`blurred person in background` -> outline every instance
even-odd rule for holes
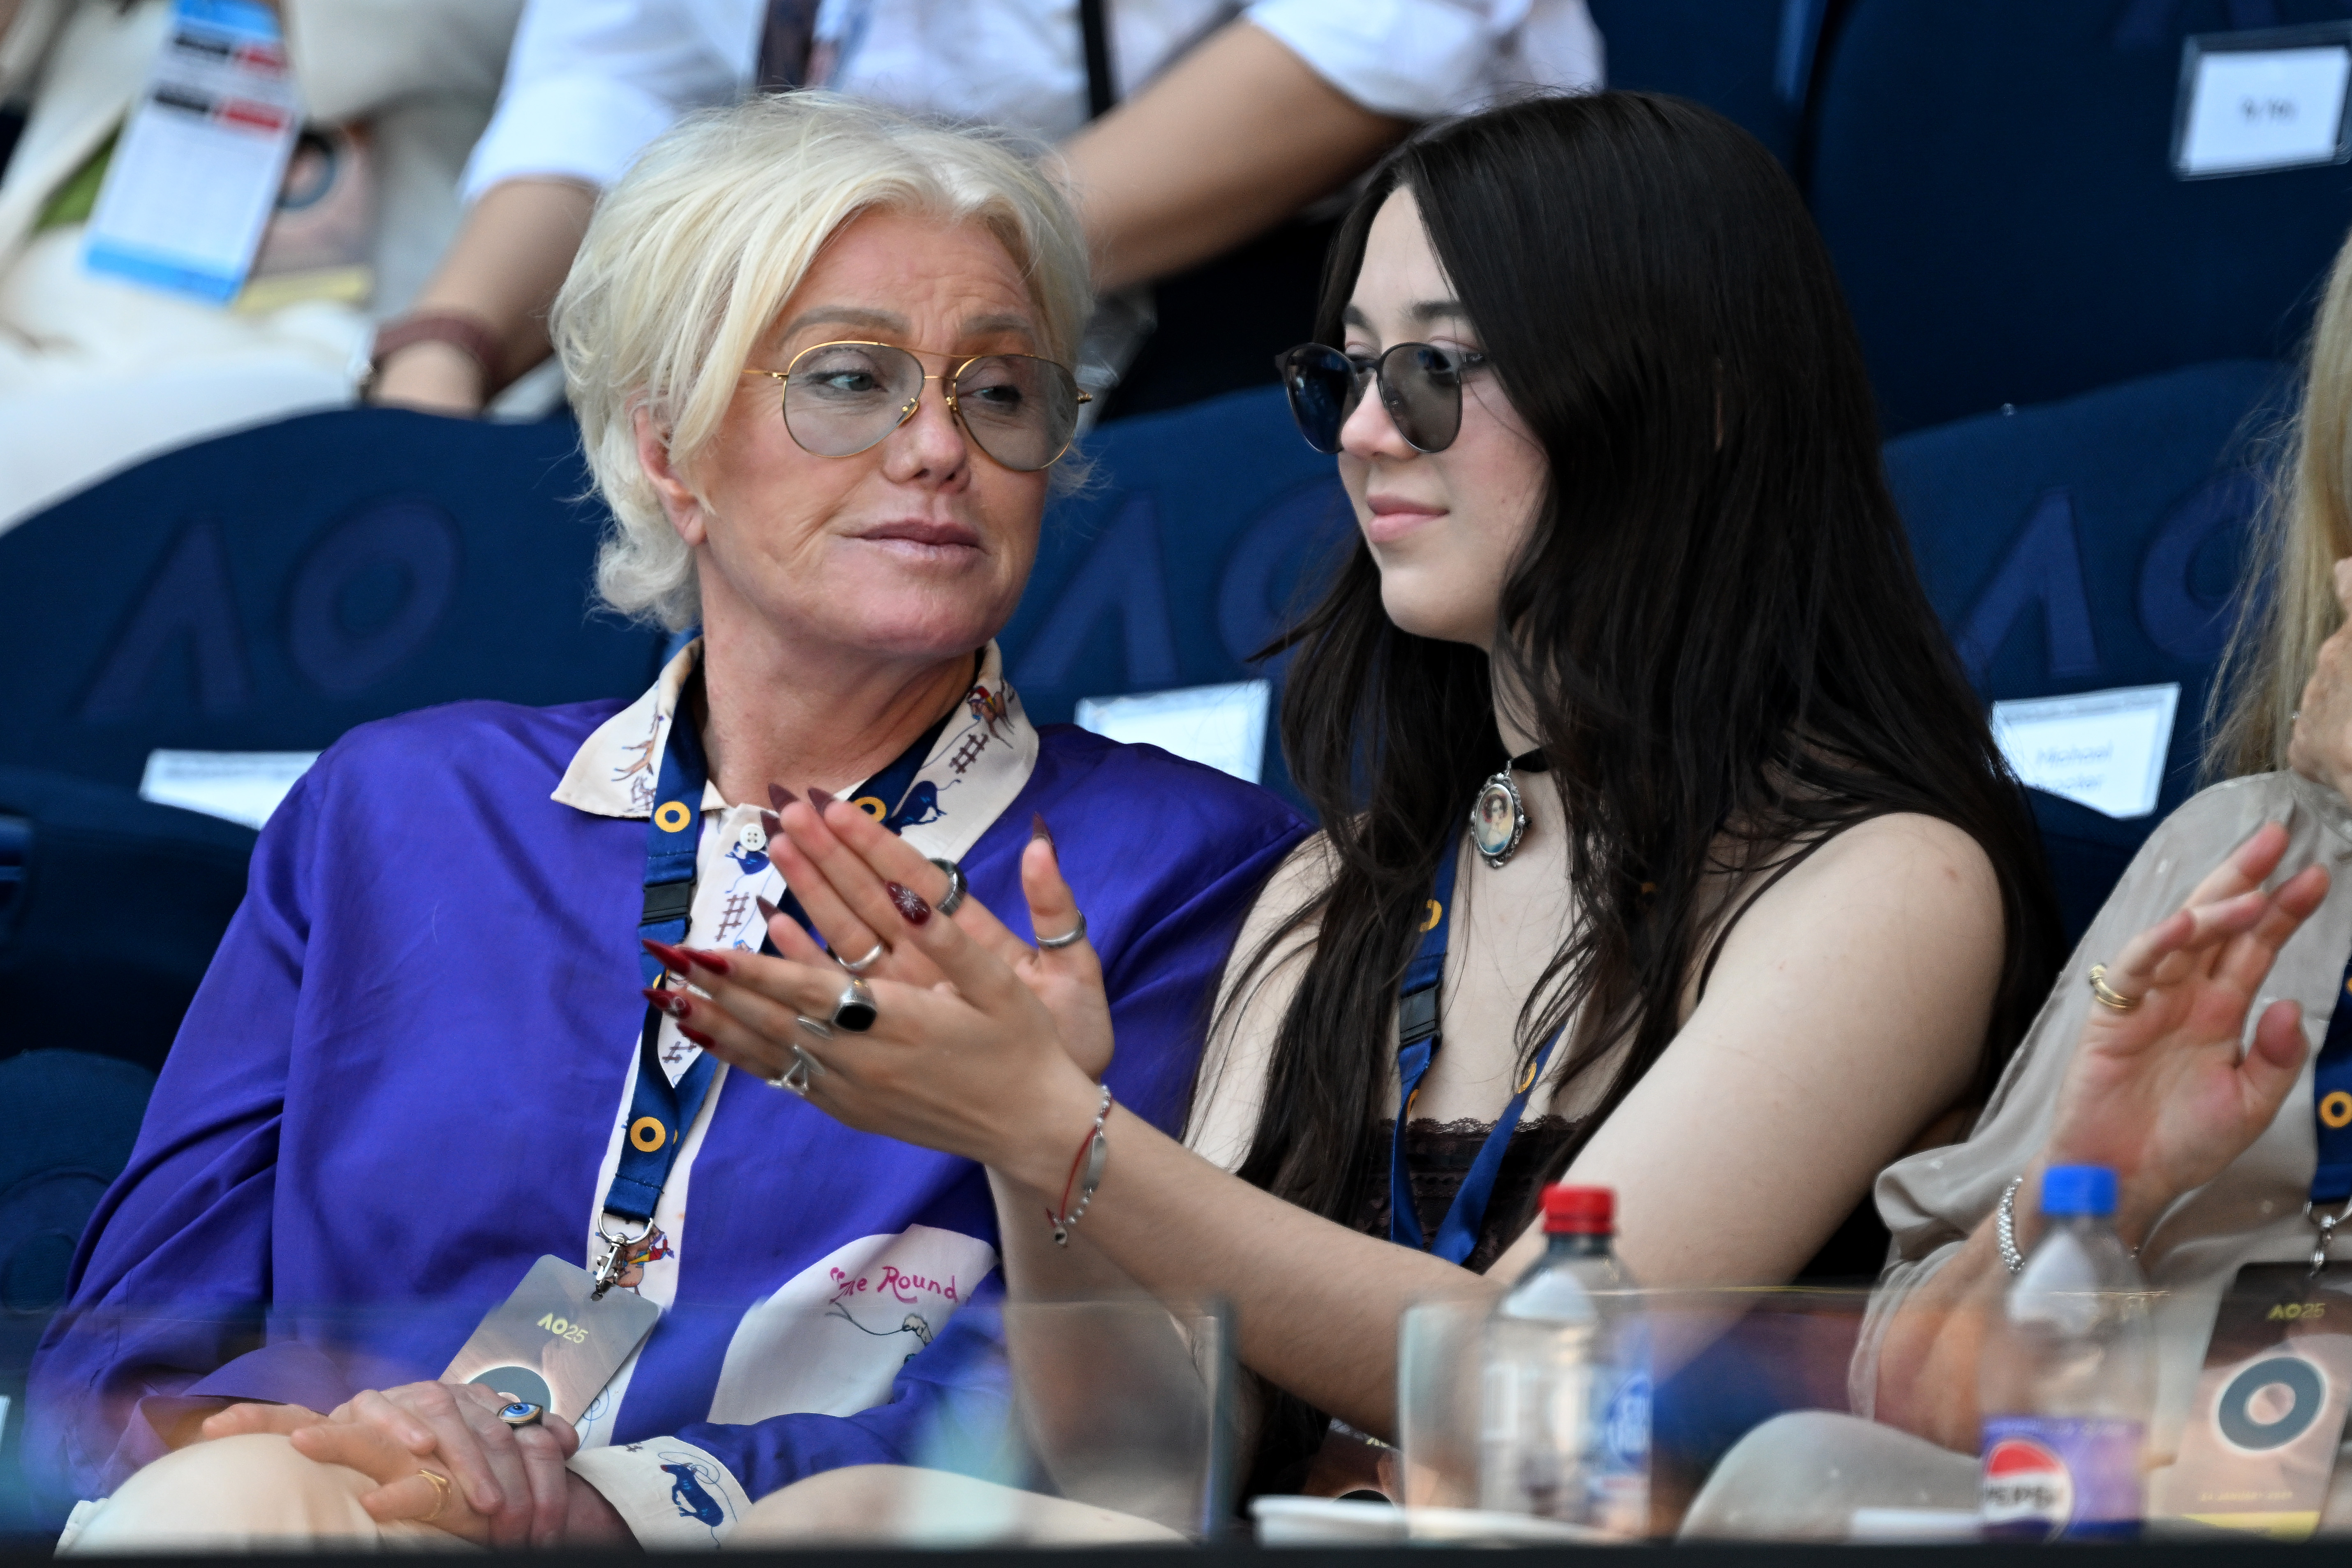
[[[22,105],[26,122],[0,176],[0,528],[140,458],[245,425],[352,401],[376,319],[405,310],[459,226],[458,176],[493,108],[520,0],[282,0],[277,8],[313,141],[326,157],[365,165],[355,195],[362,236],[354,257],[365,279],[306,293],[250,289],[233,310],[89,271],[82,264],[89,217],[112,162],[119,134],[171,29],[173,0],[0,0],[0,106]],[[318,167],[299,158],[293,184]]]
[[[1034,811],[1066,823],[1065,855],[1120,889],[1095,906],[1124,1102],[1177,1129],[1220,967],[1247,904],[1305,827],[1270,794],[1159,752],[1026,721],[992,639],[1018,602],[1079,397],[1066,365],[1087,308],[1084,236],[1059,189],[997,142],[816,93],[709,110],[658,139],[601,205],[556,310],[556,332],[593,471],[616,518],[597,577],[611,609],[704,629],[638,700],[540,710],[460,703],[354,729],[326,752],[272,816],[255,853],[250,889],[168,1058],[127,1170],[106,1196],[32,1374],[29,1466],[79,1551],[373,1541],[706,1547],[730,1539],[766,1493],[831,1466],[990,1454],[1003,1408],[994,1216],[980,1167],[842,1128],[772,1082],[732,1076],[699,1049],[711,1007],[663,978],[679,941],[747,959],[763,940],[760,904],[797,906],[768,852],[779,779],[834,787],[993,901],[1010,903]],[[596,1344],[588,1270],[659,1319],[583,1409],[503,1411],[513,1386],[436,1381],[519,1281],[549,1270],[583,1287],[561,1314]],[[824,1018],[853,1029],[874,954],[845,952]]]
[[[1730,1452],[1694,1506],[1690,1530],[1716,1536],[1842,1538],[1856,1507],[1976,1509],[1979,1485],[1979,1363],[1990,1313],[2041,1236],[2040,1176],[2054,1163],[2105,1164],[2118,1176],[2115,1226],[2152,1288],[2158,1361],[2148,1504],[2152,1516],[2199,1512],[2179,1460],[2200,1367],[2225,1290],[2246,1265],[2305,1265],[2329,1246],[2351,1188],[2336,1156],[2336,1191],[2317,1184],[2322,1129],[2345,1118],[2323,1101],[2343,1079],[2322,1075],[2317,1049],[2346,1025],[2347,956],[2352,947],[2352,242],[2336,257],[2313,330],[2305,384],[2260,547],[2248,555],[2241,620],[2217,682],[2208,772],[2223,779],[2183,805],[2151,835],[2084,936],[1984,1114],[1964,1143],[1897,1162],[1878,1181],[1878,1205],[1895,1243],[1851,1366],[1852,1416],[1811,1412],[1769,1422]],[[2337,1456],[2319,1528],[2352,1531],[2352,1468]]]
[[[469,413],[547,353],[544,314],[599,189],[679,112],[753,91],[822,86],[922,115],[998,124],[1060,145],[1060,173],[1087,222],[1097,289],[1109,298],[1089,337],[1081,378],[1100,392],[1124,369],[1112,412],[1139,412],[1264,382],[1265,359],[1307,330],[1332,223],[1296,218],[1356,177],[1412,124],[1532,87],[1598,86],[1601,44],[1580,0],[531,0],[525,9],[499,109],[466,172],[467,224],[410,319],[390,324],[378,343],[377,400],[447,412]]]
[[[1617,1189],[1621,1257],[1645,1286],[1696,1289],[1778,1283],[1813,1270],[1887,1160],[1964,1128],[2047,989],[2056,918],[2025,805],[1925,597],[1883,474],[1871,391],[1825,250],[1788,177],[1757,142],[1714,112],[1674,99],[1614,92],[1527,101],[1434,129],[1385,163],[1341,229],[1315,343],[1283,356],[1301,432],[1337,460],[1362,535],[1323,602],[1294,634],[1283,718],[1286,760],[1324,826],[1268,886],[1236,947],[1185,1140],[1109,1104],[1102,1178],[1065,1249],[1050,1237],[1115,1044],[1084,934],[1116,884],[1033,846],[1013,935],[905,918],[884,883],[925,886],[909,853],[839,807],[786,809],[787,875],[834,947],[887,944],[882,1022],[857,1038],[808,1039],[793,1021],[831,981],[805,934],[774,921],[780,953],[693,978],[715,1002],[714,1050],[758,1070],[812,1057],[812,1101],[848,1122],[985,1162],[999,1180],[1011,1289],[1048,1298],[1144,1288],[1166,1300],[1234,1303],[1239,1358],[1277,1393],[1261,1430],[1255,1489],[1296,1488],[1331,1426],[1393,1435],[1398,1316],[1416,1299],[1502,1289],[1543,1247],[1529,1220],[1538,1187],[1558,1178]],[[1868,1278],[1884,1244],[1841,1266]]]

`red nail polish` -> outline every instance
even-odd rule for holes
[[[781,820],[775,810],[763,810],[759,814],[764,834],[772,839],[782,836]]]
[[[1033,840],[1042,840],[1058,851],[1058,847],[1042,813],[1033,813]]]
[[[680,1023],[677,1026],[679,1035],[687,1039],[699,1046],[707,1047],[715,1044],[713,1037]]]
[[[781,911],[776,904],[764,897],[755,895],[754,902],[764,921],[772,921],[777,918]]]
[[[691,1013],[691,1000],[681,993],[649,987],[641,988],[641,993],[652,1005],[673,1018],[683,1019]]]
[[[682,949],[648,938],[641,938],[641,944],[662,963],[667,970],[683,974],[689,966],[691,960]]]
[[[689,950],[684,954],[691,963],[722,976],[731,973],[731,966],[729,960],[718,952],[707,951]]]
[[[772,807],[779,812],[798,798],[793,792],[782,785],[772,783],[768,786],[768,794]]]
[[[811,802],[821,814],[834,803],[835,797],[818,787],[808,786],[806,793]]]
[[[911,925],[919,926],[927,922],[933,913],[930,906],[913,890],[895,882],[886,882],[886,890],[900,914]]]

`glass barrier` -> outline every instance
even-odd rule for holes
[[[1137,1300],[963,1304],[953,1317],[896,1302],[753,1306],[749,1311],[671,1314],[617,1404],[603,1394],[579,1414],[596,1441],[649,1439],[712,1415],[740,1426],[799,1413],[855,1418],[904,1462],[797,1516],[794,1489],[747,1501],[782,1544],[890,1543],[959,1546],[1095,1539],[1370,1545],[1597,1543],[1632,1540],[1897,1542],[2049,1539],[2099,1518],[2103,1464],[2126,1466],[2133,1516],[2113,1533],[2130,1539],[2233,1542],[2352,1533],[2352,1470],[2339,1448],[2352,1396],[2352,1302],[2284,1302],[2256,1333],[2205,1296],[2081,1294],[2083,1323],[2122,1310],[2146,1322],[2151,1373],[2139,1427],[2083,1398],[2082,1364],[2055,1366],[1989,1424],[1990,1442],[1948,1448],[1852,1414],[1849,1380],[1871,1297],[1866,1289],[1792,1289],[1594,1292],[1596,1307],[1640,1323],[1648,1353],[1639,1388],[1586,1337],[1504,1353],[1486,1294],[1415,1305],[1396,1327],[1393,1412],[1359,1413],[1371,1435],[1336,1422],[1299,1433],[1269,1384],[1237,1364],[1239,1322],[1228,1308]],[[28,1439],[23,1364],[0,1374],[0,1533],[52,1540],[90,1463],[142,1422],[159,1432],[193,1410],[155,1391],[183,1387],[203,1345],[211,1366],[265,1347],[305,1347],[364,1386],[410,1381],[467,1338],[466,1310],[423,1301],[409,1307],[245,1314],[86,1313],[50,1326],[51,1352],[120,1367],[110,1394],[63,1397],[45,1380]],[[1923,1421],[1978,1407],[1973,1375],[1966,1390],[1862,1386],[1881,1412]],[[1915,1339],[1974,1347],[1986,1331],[1969,1310],[1906,1321]],[[1635,1523],[1607,1511],[1633,1496],[1621,1460],[1638,1453],[1647,1500]],[[722,1364],[717,1401],[664,1383]]]

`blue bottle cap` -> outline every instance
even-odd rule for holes
[[[2053,1165],[2043,1174],[2041,1196],[2042,1212],[2047,1215],[2112,1215],[2116,1201],[2116,1176],[2111,1168],[2093,1164]]]

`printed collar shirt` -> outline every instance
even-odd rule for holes
[[[26,1454],[45,1509],[100,1498],[164,1449],[161,1431],[203,1401],[256,1398],[329,1410],[360,1390],[434,1378],[541,1255],[593,1266],[602,1196],[617,1163],[645,1017],[636,942],[650,815],[663,751],[698,643],[636,701],[541,709],[465,702],[359,727],[329,750],[273,816],[256,851],[247,893],[165,1064],[131,1163],[94,1215],[61,1312],[35,1360]],[[648,1547],[717,1545],[750,1502],[803,1476],[844,1465],[983,1463],[1005,1412],[995,1219],[984,1173],[967,1161],[861,1132],[722,1065],[685,1139],[646,1236],[630,1249],[622,1284],[664,1310],[650,1337],[583,1413],[575,1470],[600,1489]],[[1104,962],[1119,1048],[1108,1079],[1121,1101],[1171,1131],[1182,1120],[1210,997],[1242,914],[1305,826],[1265,792],[1160,752],[1027,721],[992,646],[891,817],[911,845],[963,865],[973,896],[1024,931],[1017,868],[1034,811],[1047,817]],[[764,934],[752,900],[786,890],[766,856],[757,804],[729,802],[705,789],[689,944],[756,949]],[[656,1053],[674,1081],[699,1054],[665,1021]]]
[[[1283,44],[1326,81],[1370,111],[1415,121],[1467,111],[1524,88],[1592,88],[1601,81],[1601,42],[1580,0],[1119,0],[1105,7],[1118,98],[1132,97],[1220,26],[1242,16]],[[519,25],[498,110],[470,158],[462,186],[468,201],[501,180],[562,175],[604,186],[617,179],[642,148],[689,110],[731,102],[753,87],[764,0],[529,0]],[[994,124],[1055,142],[1086,123],[1087,88],[1076,0],[825,0],[816,26],[836,60],[825,86],[920,115]]]

